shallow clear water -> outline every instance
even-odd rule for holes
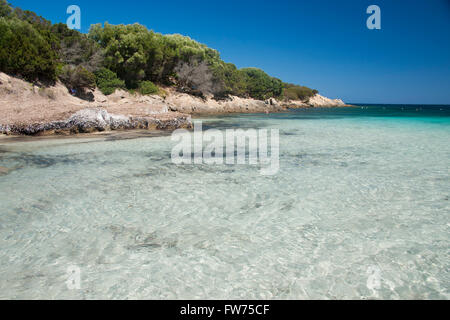
[[[304,110],[285,114],[231,116],[205,120],[204,127],[280,128],[280,172],[274,176],[261,176],[256,166],[176,166],[171,163],[170,154],[174,144],[169,137],[143,137],[128,139],[101,137],[38,140],[8,143],[0,141],[0,165],[14,170],[0,177],[0,298],[51,299],[241,299],[367,299],[376,298],[399,299],[450,299],[449,249],[450,205],[450,107],[372,106],[361,109]],[[81,271],[81,290],[69,290],[66,284],[69,266],[78,266]]]

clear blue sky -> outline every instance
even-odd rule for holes
[[[53,0],[47,1],[25,0],[9,0],[13,5],[34,11],[53,22],[63,22],[67,21],[66,7],[72,4],[80,6],[82,14],[82,31],[87,32],[91,24],[108,21],[113,24],[138,22],[157,32],[166,33],[181,33],[219,50],[224,60],[235,64],[239,67],[258,67],[285,81],[309,86],[332,98],[343,98],[346,102],[450,104],[450,0],[309,0],[278,0],[274,1],[260,0],[188,0],[178,1],[130,0],[124,1],[108,0]],[[368,30],[366,26],[366,8],[374,3],[381,8],[382,30]]]

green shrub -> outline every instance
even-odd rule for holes
[[[281,80],[271,77],[261,70],[256,68],[244,68],[239,71],[245,75],[246,90],[250,97],[257,99],[267,99],[272,97],[276,97],[280,96],[282,92],[283,84]]]
[[[150,81],[142,81],[139,83],[139,87],[138,91],[143,95],[148,95],[157,94],[159,90],[157,86],[154,83]]]
[[[81,66],[76,67],[72,66],[64,66],[59,77],[60,79],[67,87],[75,89],[95,89],[96,85],[96,79],[95,75],[83,67]]]
[[[9,17],[13,11],[11,5],[5,0],[0,0],[0,17]]]
[[[47,40],[29,23],[15,18],[9,19],[1,16],[0,21],[0,70],[8,74],[18,75],[30,81],[34,81],[38,79],[49,80],[56,80],[57,55]]]
[[[125,82],[117,77],[117,74],[108,69],[104,68],[101,68],[101,69],[95,72],[96,80],[97,87],[100,89],[103,94],[108,95],[114,93],[116,89],[121,88],[125,88]]]
[[[283,94],[284,98],[290,100],[296,100],[305,101],[317,94],[319,92],[316,90],[314,90],[307,87],[294,85],[292,84],[284,84],[285,89],[284,87]]]
[[[161,92],[155,84],[177,85],[189,89],[191,94],[212,93],[216,98],[225,99],[230,94],[264,100],[270,98],[282,98],[296,100],[305,100],[319,92],[308,88],[284,83],[280,80],[270,76],[260,69],[252,68],[237,69],[235,65],[223,61],[217,51],[188,37],[180,35],[163,35],[152,31],[140,24],[126,25],[97,24],[92,25],[88,35],[70,29],[63,23],[54,24],[33,12],[13,7],[5,0],[0,0],[0,71],[10,74],[21,76],[29,81],[40,80],[54,80],[58,77],[68,86],[74,88],[92,88],[94,84],[94,71],[96,84],[105,95],[111,94],[118,88],[127,88],[145,94],[157,94]]]

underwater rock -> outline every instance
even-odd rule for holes
[[[11,170],[5,167],[0,166],[0,176],[7,175]]]

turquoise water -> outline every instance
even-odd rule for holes
[[[276,176],[261,176],[256,166],[196,165],[175,166],[170,159],[173,143],[168,136],[155,137],[125,133],[107,136],[28,140],[8,142],[0,140],[0,165],[13,170],[0,178],[0,298],[39,299],[382,299],[450,299],[449,249],[450,205],[450,106],[362,106],[348,109],[303,110],[281,114],[232,116],[204,119],[204,128],[280,128],[280,170]],[[76,266],[81,270],[79,291],[67,288],[67,267]]]

